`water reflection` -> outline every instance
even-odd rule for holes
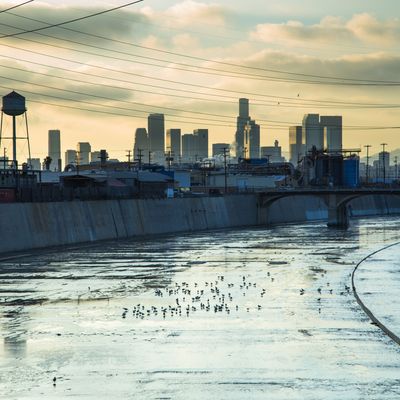
[[[314,398],[335,399],[339,397],[364,398],[367,393],[400,393],[396,372],[400,354],[378,330],[369,324],[348,289],[349,275],[355,263],[373,248],[398,238],[397,226],[400,219],[355,220],[348,231],[327,229],[324,224],[289,225],[271,228],[208,232],[138,241],[130,240],[106,243],[54,253],[38,253],[33,257],[0,263],[0,278],[4,284],[1,300],[3,310],[2,329],[4,359],[0,359],[6,390],[16,398],[35,398],[52,389],[52,378],[57,375],[57,398],[69,395],[84,398],[216,398]],[[22,383],[14,386],[16,370]]]

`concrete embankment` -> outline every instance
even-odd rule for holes
[[[71,244],[156,234],[174,233],[258,225],[257,194],[244,194],[231,196],[163,199],[143,199],[38,203],[12,203],[0,205],[0,253]],[[320,220],[327,219],[327,208],[319,198],[300,197],[284,198],[271,205],[268,214],[269,223],[278,223]],[[353,216],[400,213],[400,201],[393,198],[378,196],[368,196],[351,202]]]

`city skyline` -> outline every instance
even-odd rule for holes
[[[2,39],[3,56],[1,86],[4,94],[14,89],[26,97],[33,158],[43,159],[46,155],[42,145],[50,128],[57,127],[62,133],[63,149],[73,148],[77,142],[88,141],[96,148],[107,148],[112,156],[124,160],[127,149],[132,148],[135,129],[145,126],[148,114],[165,113],[165,130],[179,126],[184,133],[203,128],[209,130],[210,143],[224,142],[232,144],[236,121],[237,97],[249,97],[252,105],[251,117],[261,126],[260,146],[272,146],[275,139],[279,140],[286,154],[289,148],[288,133],[289,126],[298,125],[304,114],[343,115],[344,149],[372,144],[377,153],[383,137],[390,151],[399,147],[397,129],[369,129],[396,126],[398,86],[384,87],[330,84],[305,84],[297,74],[305,74],[303,80],[318,80],[314,76],[353,79],[396,81],[400,58],[400,51],[397,42],[400,22],[391,16],[396,15],[396,2],[388,1],[378,7],[375,2],[327,2],[323,6],[314,1],[297,2],[286,0],[277,5],[254,0],[250,9],[230,2],[162,1],[145,2],[69,26],[80,33],[58,28],[49,29],[38,33]],[[63,2],[47,1],[28,4],[2,16],[2,21],[17,28],[5,28],[5,34],[39,26],[26,17],[58,22],[105,9],[103,3],[95,2],[86,8],[73,1]],[[123,2],[111,1],[110,5],[118,6]],[[239,68],[235,65],[247,66],[253,69]],[[83,32],[102,37],[86,36]]]

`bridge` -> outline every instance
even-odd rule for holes
[[[348,204],[353,200],[362,196],[383,195],[400,196],[400,188],[292,188],[288,189],[274,189],[259,193],[259,201],[258,205],[259,211],[259,220],[266,223],[268,219],[268,209],[274,202],[285,197],[300,196],[313,196],[322,199],[328,210],[328,220],[327,225],[331,227],[347,228],[349,224],[349,217]]]

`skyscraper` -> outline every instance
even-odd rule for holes
[[[181,129],[168,129],[166,135],[166,152],[171,151],[171,154],[175,161],[179,161],[181,156]]]
[[[196,150],[196,139],[194,135],[192,134],[186,134],[182,135],[182,158],[184,162],[193,162],[197,161]]]
[[[249,100],[245,98],[239,98],[239,115],[237,118],[237,127],[235,135],[235,149],[237,158],[244,156],[244,152],[245,144],[244,145],[245,137],[245,128],[247,124],[250,120],[249,111]]]
[[[48,155],[52,160],[50,166],[50,170],[53,171],[60,171],[62,166],[61,165],[61,147],[60,134],[60,130],[49,130],[48,133]]]
[[[76,165],[77,161],[77,152],[76,150],[68,149],[70,150],[66,150],[65,155],[65,164],[66,166],[70,164],[72,165]]]
[[[292,126],[290,127],[289,128],[289,147],[290,159],[289,161],[295,166],[296,166],[301,157],[304,153],[302,141],[302,126]]]
[[[255,120],[252,120],[249,114],[249,100],[242,97],[239,101],[239,115],[237,118],[237,127],[235,136],[236,158],[242,157],[259,158],[260,156],[260,126],[256,124]]]
[[[303,135],[302,141],[305,145],[305,152],[306,154],[315,146],[317,150],[323,150],[324,144],[324,139],[323,130],[320,124],[319,119],[319,114],[305,114],[303,118],[302,129],[302,137]]]
[[[320,124],[323,130],[324,143],[324,147],[329,151],[342,151],[342,116],[320,116]]]
[[[208,156],[208,129],[196,129],[195,131],[194,129],[195,143],[195,150],[197,158],[202,159],[207,158]]]
[[[89,164],[90,160],[91,147],[90,143],[86,142],[79,142],[77,148],[77,154],[78,164],[80,165],[84,165]]]
[[[164,115],[162,114],[150,114],[148,117],[148,130],[149,144],[150,150],[153,154],[153,159],[156,163],[163,164],[165,159],[165,138]]]
[[[140,157],[141,158],[141,162],[148,159],[148,153],[150,149],[149,143],[149,139],[146,128],[137,128],[135,132],[134,151],[133,158],[138,161]]]
[[[260,125],[256,124],[254,120],[249,120],[246,125],[244,129],[244,149],[245,157],[252,158],[260,158]]]

